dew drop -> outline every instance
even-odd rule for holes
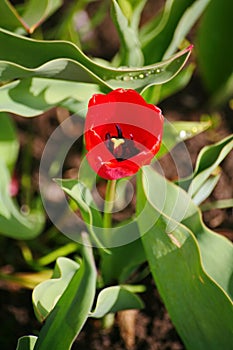
[[[141,79],[145,78],[144,77],[144,74],[142,72],[141,75],[140,73],[138,77]]]
[[[181,130],[179,134],[180,139],[185,139],[187,135],[186,131],[185,130]]]
[[[127,81],[131,80],[131,77],[129,76],[124,76],[123,79],[123,81]]]
[[[159,69],[158,67],[156,70],[156,73],[160,73],[161,71],[160,67]]]
[[[186,139],[192,136],[192,133],[188,132],[184,130],[181,130],[179,134],[179,137],[181,140]]]

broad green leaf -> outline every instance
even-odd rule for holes
[[[191,4],[195,2],[194,0],[167,0],[164,9],[162,16],[161,13],[157,15],[141,29],[140,34],[140,40],[142,44],[142,49],[144,56],[146,64],[150,64],[155,61],[161,61],[167,49],[173,38],[174,32],[177,26],[185,11]]]
[[[196,41],[197,51],[197,56],[200,72],[205,86],[210,93],[211,94],[216,94],[221,91],[222,95],[225,89],[229,97],[230,93],[224,87],[230,77],[233,73],[233,67],[232,63],[233,59],[233,49],[231,43],[233,35],[232,15],[233,9],[233,1],[225,1],[221,2],[217,0],[212,0],[206,10],[205,14],[199,24]],[[227,87],[231,90],[231,96],[233,93],[233,85]],[[218,30],[216,33],[216,23],[218,23]],[[222,100],[223,102],[223,95]]]
[[[174,32],[173,38],[163,57],[164,59],[168,57],[176,51],[180,46],[180,45],[195,23],[200,17],[209,3],[211,1],[209,0],[196,0],[184,13],[179,22]]]
[[[59,350],[70,349],[75,338],[81,330],[89,315],[94,300],[96,283],[96,270],[91,248],[87,246],[89,242],[84,241],[83,250],[83,260],[79,269],[74,273],[72,278],[54,308],[50,313],[47,318],[44,325],[41,330],[37,341],[34,350],[49,350],[54,349]]]
[[[52,278],[37,285],[33,291],[32,297],[35,314],[40,322],[43,322],[55,306],[69,284],[74,275],[81,266],[77,263],[67,258],[61,257],[57,259]]]
[[[201,122],[189,122],[185,121],[171,122],[165,121],[164,126],[163,136],[161,148],[156,156],[157,160],[167,153],[180,142],[188,139],[193,137],[206,130],[210,127],[211,123],[209,121]]]
[[[37,338],[36,336],[24,336],[20,338],[19,337],[16,350],[33,350],[36,342]]]
[[[11,172],[13,169],[18,156],[19,147],[19,143],[17,139],[17,135],[14,123],[10,116],[6,113],[0,113],[0,157],[2,160],[6,165]]]
[[[171,233],[170,238],[172,239],[173,231],[172,233],[171,226],[174,230],[180,222],[189,228],[196,237],[200,248],[202,261],[207,273],[230,295],[233,293],[232,286],[230,282],[233,264],[233,244],[222,236],[215,233],[207,228],[203,223],[200,210],[194,203],[186,191],[168,181],[149,167],[144,168],[144,175],[143,180],[148,183],[146,190],[146,196],[149,202],[167,216],[167,220],[166,234]],[[157,185],[157,191],[149,192],[150,184],[155,183],[155,180]]]
[[[99,86],[94,84],[81,83],[62,80],[58,80],[41,78],[28,78],[21,80],[17,80],[4,86],[0,87],[0,111],[6,111],[20,115],[31,117],[42,114],[44,111],[56,106],[64,106],[73,112],[83,116],[85,116],[87,109],[87,103],[93,94],[101,92]]]
[[[209,146],[204,147],[199,154],[196,163],[196,165],[193,176],[193,180],[192,180],[188,191],[191,196],[194,196],[208,178],[217,167],[232,150],[233,148],[233,135],[231,135],[217,143]]]
[[[28,216],[21,214],[17,206],[11,197],[9,192],[10,176],[8,169],[6,167],[5,163],[0,159],[1,178],[0,185],[0,233],[5,235],[5,236],[17,239],[31,239],[35,237],[40,234],[43,228],[45,219],[43,214],[42,209],[38,209],[32,210]]]
[[[37,76],[39,77],[60,79],[83,82],[97,82],[101,85],[113,90],[118,87],[138,89],[139,90],[149,84],[161,84],[166,82],[173,78],[181,69],[186,62],[190,54],[190,47],[180,52],[173,56],[168,60],[140,68],[110,68],[99,64],[95,62],[82,53],[78,47],[71,43],[63,41],[38,41],[31,39],[21,37],[2,29],[0,31],[0,44],[2,49],[0,53],[0,64],[1,80],[4,82],[8,80]]]
[[[233,326],[232,322],[233,312],[232,303],[229,295],[232,295],[232,287],[230,283],[232,274],[233,258],[233,248],[231,243],[223,237],[214,233],[206,228],[201,220],[200,211],[192,202],[187,193],[162,177],[149,167],[144,167],[142,177],[139,181],[138,194],[139,198],[137,211],[139,215],[142,209],[146,211],[147,223],[139,219],[139,228],[142,234],[142,239],[153,276],[173,322],[177,329],[187,349],[218,349],[222,347],[227,349],[231,347]],[[181,218],[176,211],[182,205],[187,207]],[[173,220],[173,230],[166,231],[171,224]],[[161,195],[165,188],[167,195]],[[154,217],[158,218],[156,223]]]
[[[89,317],[97,318],[101,318],[109,313],[115,313],[122,310],[129,309],[140,309],[144,307],[143,303],[139,297],[135,294],[124,288],[124,286],[112,286],[104,289],[99,293],[96,304],[95,308],[89,315]]]
[[[137,36],[137,31],[131,27],[129,21],[125,16],[116,0],[112,0],[112,12],[111,10],[112,17],[119,35],[120,41],[121,41],[120,52],[121,59],[119,63],[121,66],[125,66],[138,67],[142,66],[144,61],[143,55],[141,51],[140,44],[139,40]]]

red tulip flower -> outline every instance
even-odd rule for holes
[[[150,164],[151,161],[160,148],[163,126],[163,117],[159,108],[151,104],[147,104],[140,94],[133,90],[116,89],[106,95],[100,94],[93,95],[89,102],[85,128],[85,140],[87,152],[87,158],[90,165],[98,175],[106,179],[112,180],[133,175],[144,165]]]

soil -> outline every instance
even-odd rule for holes
[[[176,331],[162,302],[150,274],[142,282],[146,287],[146,292],[142,294],[146,309],[131,313],[119,313],[116,317],[114,325],[109,329],[103,329],[101,321],[89,319],[73,346],[72,350],[158,350],[183,350],[184,346]],[[5,350],[15,350],[18,337],[31,334],[37,335],[41,326],[36,320],[32,307],[31,296],[31,290],[24,289],[6,281],[0,281],[0,296],[1,304],[0,317],[2,321],[0,333],[0,349]],[[55,109],[38,118],[29,119],[13,116],[17,123],[22,149],[18,165],[19,174],[22,168],[22,155],[31,134],[35,135],[32,145],[32,157],[33,171],[32,175],[34,190],[36,192],[38,177],[38,165],[46,140],[59,121],[58,113]],[[206,96],[199,78],[196,74],[186,89],[163,102],[160,106],[168,120],[199,120],[203,112],[207,113]],[[219,140],[233,132],[232,117],[230,108],[226,106],[220,110],[217,119],[218,126],[214,129],[206,132],[186,142],[193,166],[198,153],[202,147]],[[1,271],[8,272],[31,270],[22,258],[19,242],[0,236],[0,254]],[[226,236],[233,241],[233,221],[232,210],[210,210],[204,213],[204,220],[209,227]],[[226,158],[222,165],[222,174],[219,182],[210,197],[209,201],[233,197],[233,153]],[[101,45],[101,54],[104,58],[108,58],[116,52],[118,43],[112,36],[112,32],[104,30],[106,22],[97,29],[96,35],[101,43],[111,42],[112,47]],[[76,171],[80,162],[81,147],[77,144],[76,153],[72,154],[67,166],[70,174]],[[174,175],[169,156],[165,156],[161,163],[167,178],[173,179]],[[109,32],[112,40],[102,36]],[[43,237],[38,239],[41,245],[45,244]],[[125,329],[124,323],[132,325]],[[88,11],[94,11],[91,6]],[[47,249],[53,249],[51,244]],[[74,164],[69,169],[70,163]]]

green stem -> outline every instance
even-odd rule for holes
[[[112,213],[113,205],[115,197],[116,184],[116,180],[109,180],[107,184],[106,191],[104,208],[103,225],[104,228],[111,228],[112,226]]]

